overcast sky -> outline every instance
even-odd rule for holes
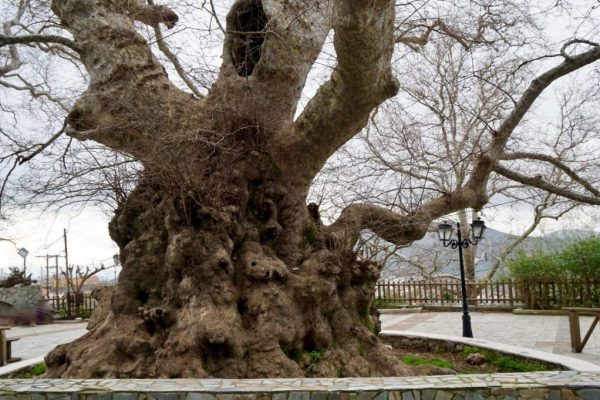
[[[119,250],[109,237],[107,224],[111,216],[97,209],[87,209],[83,212],[66,210],[58,214],[43,214],[22,211],[14,213],[9,221],[0,221],[0,237],[12,239],[15,243],[0,240],[0,266],[5,274],[8,266],[22,266],[23,259],[17,254],[17,248],[25,247],[29,252],[26,264],[37,278],[41,266],[45,264],[45,254],[64,254],[63,229],[67,229],[69,258],[71,264],[98,266],[102,263],[112,265],[112,256]],[[505,204],[498,200],[499,205],[492,205],[484,210],[484,217],[489,225],[498,230],[510,233],[520,233],[531,220],[531,210],[527,205],[513,203]],[[562,229],[588,229],[598,230],[599,213],[596,209],[589,207],[560,221],[546,221],[537,233]],[[550,18],[548,22],[549,32],[557,42],[563,41],[567,32],[573,31],[573,25],[567,26],[564,20],[554,20]],[[326,77],[326,73],[316,71],[311,77],[312,83],[305,92],[305,98],[309,97]],[[228,9],[229,1],[215,2],[223,14]],[[182,16],[180,27],[192,22],[186,20],[190,16]],[[220,51],[220,44],[216,44],[213,50],[216,56]],[[107,272],[105,277],[111,277],[113,272]],[[590,33],[581,28],[582,35]],[[591,2],[582,0],[581,3],[589,4]],[[64,266],[64,258],[59,260]]]

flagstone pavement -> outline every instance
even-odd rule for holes
[[[471,312],[474,337],[488,340],[578,358],[600,366],[600,328],[596,328],[584,350],[579,354],[571,353],[570,346],[568,318],[564,316],[519,315],[509,313],[491,313]],[[7,332],[7,337],[21,337],[19,341],[13,343],[13,356],[20,357],[24,360],[42,358],[57,345],[72,341],[86,333],[86,322],[71,322],[31,327],[14,327]],[[427,312],[408,314],[385,314],[381,315],[383,329],[400,330],[455,336],[461,336],[462,326],[462,314],[458,312]],[[582,334],[592,322],[592,317],[582,317],[581,322]],[[5,367],[1,367],[0,374]]]
[[[570,347],[569,325],[567,316],[527,315],[518,315],[510,313],[472,312],[471,318],[474,337],[488,340],[577,358],[600,366],[600,326],[595,329],[582,353],[577,354],[571,352]],[[425,312],[409,314],[385,314],[381,315],[383,329],[431,333],[453,336],[462,336],[462,312]],[[583,336],[594,319],[591,317],[580,317],[581,329]]]

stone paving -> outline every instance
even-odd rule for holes
[[[85,399],[104,400],[137,400],[141,399],[158,400],[315,400],[478,400],[485,398],[503,400],[528,399],[569,400],[573,399],[600,400],[600,374],[568,371],[536,372],[536,373],[433,376],[377,378],[301,379],[250,379],[246,380],[196,379],[163,380],[159,379],[107,380],[49,380],[45,379],[29,380],[0,380],[0,398],[8,400],[59,400]]]
[[[19,357],[24,360],[42,357],[58,345],[72,341],[86,333],[86,328],[87,322],[63,322],[51,324],[28,327],[13,327],[7,331],[7,338],[21,338],[20,340],[12,343],[12,353],[14,357]],[[2,368],[0,368],[0,373],[2,372]]]
[[[600,365],[600,327],[594,331],[582,353],[571,353],[570,346],[568,316],[517,315],[510,313],[492,313],[472,312],[471,317],[474,337],[507,344],[573,357]],[[462,336],[462,312],[432,312],[430,313],[404,314],[385,314],[381,315],[383,329],[431,333],[453,336]],[[590,317],[581,317],[580,323],[583,336],[594,319]]]

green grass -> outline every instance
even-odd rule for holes
[[[42,363],[34,365],[31,369],[31,373],[32,371],[33,375],[38,376],[44,374],[46,371],[46,365],[43,363]]]
[[[451,369],[453,368],[453,364],[444,359],[438,358],[430,358],[430,359],[412,355],[407,355],[401,358],[403,362],[408,365],[431,365],[442,368],[446,368]]]
[[[23,370],[14,373],[7,376],[10,378],[22,378],[26,379],[38,377],[42,375],[46,372],[46,366],[44,363],[40,363],[33,366]]]
[[[488,364],[495,366],[502,372],[523,372],[544,371],[549,370],[549,367],[539,362],[520,359],[512,356],[495,353],[495,352],[471,346],[465,346],[463,350],[463,355],[465,359],[469,354],[478,353],[484,355],[487,360]]]

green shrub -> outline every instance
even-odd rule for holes
[[[597,285],[590,284],[600,282],[600,237],[590,237],[570,244],[556,250],[538,249],[528,256],[522,251],[518,253],[511,259],[507,261],[507,265],[515,281],[521,288],[526,307],[543,309],[566,306],[600,306],[600,292]],[[545,283],[558,284],[551,288],[541,285]]]

